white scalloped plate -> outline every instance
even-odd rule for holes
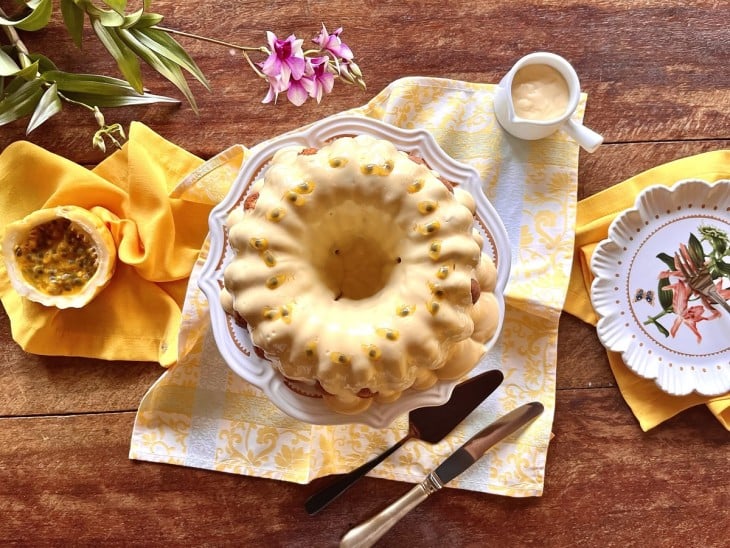
[[[256,356],[247,329],[239,327],[221,308],[219,294],[223,286],[223,270],[234,256],[224,226],[229,213],[242,203],[252,183],[262,176],[274,153],[282,147],[294,145],[318,147],[337,137],[365,134],[389,140],[406,152],[412,152],[423,158],[430,167],[449,180],[459,182],[459,186],[473,194],[477,205],[477,228],[484,237],[484,252],[492,257],[497,267],[497,287],[495,292],[500,308],[500,322],[494,337],[486,344],[487,350],[493,346],[501,331],[504,314],[504,291],[510,271],[511,253],[508,237],[501,220],[481,189],[481,180],[476,170],[449,157],[438,145],[430,134],[423,130],[405,130],[371,119],[357,116],[343,115],[326,119],[298,131],[280,136],[254,147],[227,196],[212,211],[209,219],[210,237],[210,250],[198,282],[209,302],[212,330],[218,347],[227,364],[239,376],[261,389],[280,410],[298,420],[313,424],[337,424],[360,423],[379,428],[387,426],[399,416],[419,407],[439,405],[447,402],[457,381],[443,381],[424,391],[408,390],[396,402],[388,404],[373,403],[367,411],[358,415],[335,414],[324,403],[320,395],[313,388],[290,382],[272,368],[268,362]]]
[[[694,294],[689,294],[689,300],[680,297],[687,294],[681,277],[672,266],[674,254],[694,236],[707,259],[713,246],[704,236],[708,227],[730,237],[730,179],[711,184],[700,180],[683,180],[673,187],[657,186],[648,188],[638,196],[634,207],[619,215],[609,227],[608,238],[600,243],[593,254],[591,268],[595,276],[591,291],[592,304],[600,318],[597,327],[598,336],[606,349],[621,353],[625,364],[640,376],[655,380],[661,389],[672,395],[685,395],[693,392],[709,396],[730,392],[730,315],[718,306],[711,310]],[[730,289],[730,277],[718,274],[716,280],[722,289]],[[677,289],[663,289],[666,283],[674,285]],[[723,259],[730,265],[730,256]]]

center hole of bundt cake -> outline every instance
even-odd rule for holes
[[[395,267],[400,263],[399,250],[403,235],[390,216],[375,208],[350,203],[351,208],[345,205],[332,209],[321,219],[317,232],[319,236],[311,251],[312,263],[322,283],[331,291],[334,300],[346,299],[361,300],[375,295],[387,285]]]

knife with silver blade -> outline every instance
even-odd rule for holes
[[[421,482],[395,502],[373,517],[352,529],[341,539],[340,548],[365,548],[371,546],[411,510],[471,466],[495,444],[533,420],[543,412],[544,406],[539,402],[531,402],[515,409],[484,428],[459,448]]]

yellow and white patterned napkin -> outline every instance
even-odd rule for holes
[[[501,130],[492,112],[495,86],[431,78],[406,78],[394,82],[364,106],[349,112],[376,118],[402,128],[426,128],[449,155],[476,168],[484,180],[484,190],[506,226],[512,248],[512,272],[506,291],[507,310],[502,336],[479,369],[501,368],[505,377],[503,385],[445,440],[434,446],[413,440],[370,474],[374,476],[412,482],[419,481],[459,445],[499,415],[523,403],[539,399],[547,409],[540,418],[521,433],[513,435],[492,450],[478,463],[449,486],[511,496],[537,496],[542,494],[545,462],[554,412],[558,323],[568,285],[572,260],[577,186],[578,146],[561,131],[545,140],[530,142],[514,139]],[[389,447],[407,432],[407,415],[386,429],[376,429],[362,425],[314,426],[293,420],[274,407],[260,391],[234,375],[224,363],[209,331],[208,304],[196,282],[208,249],[205,245],[191,276],[184,307],[179,346],[179,361],[149,389],[140,406],[132,437],[130,458],[306,483],[320,476],[349,471]],[[230,150],[195,171],[178,189],[181,196],[191,193],[220,199],[223,188],[199,188],[206,169],[221,169],[234,153]],[[583,95],[576,118],[582,119],[586,99]]]

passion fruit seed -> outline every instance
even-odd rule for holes
[[[262,314],[264,319],[272,321],[280,318],[281,312],[276,308],[268,306],[265,306],[262,311]]]
[[[254,249],[258,251],[264,251],[268,249],[269,245],[268,240],[264,238],[249,238],[249,245]]]
[[[350,358],[345,354],[338,352],[330,352],[330,359],[332,363],[343,365],[346,365],[350,363]]]
[[[440,304],[438,302],[434,301],[429,301],[426,306],[428,310],[432,315],[436,315],[438,312],[440,308]]]
[[[313,340],[306,343],[304,351],[305,351],[305,356],[309,358],[315,357],[317,353],[317,340]]]
[[[421,234],[425,235],[429,235],[434,233],[439,230],[441,225],[439,221],[435,220],[423,225],[419,225],[418,230]]]
[[[398,307],[396,312],[398,316],[402,317],[406,317],[412,315],[415,311],[416,308],[415,305],[402,305]]]
[[[291,190],[286,193],[285,198],[288,202],[296,206],[302,206],[306,201],[304,197],[300,194],[293,190]]]
[[[363,348],[368,358],[373,361],[376,361],[380,359],[382,355],[382,351],[374,344],[368,345],[363,345]]]
[[[49,295],[56,295],[78,293],[97,271],[99,262],[96,250],[89,236],[66,218],[58,218],[32,228],[23,242],[15,246],[13,251],[22,275],[28,282],[39,290]]]
[[[434,212],[438,209],[438,202],[430,200],[426,200],[418,203],[417,208],[420,213],[424,215],[430,214]]]
[[[267,212],[266,217],[268,221],[275,222],[280,222],[285,216],[286,212],[283,208],[279,207],[275,207]]]
[[[419,192],[423,187],[425,182],[421,179],[416,179],[416,180],[410,183],[407,188],[407,192],[411,194]]]
[[[277,288],[281,286],[285,281],[287,277],[286,274],[277,274],[279,275],[272,276],[267,279],[265,284],[268,289],[272,290]]]
[[[392,161],[388,160],[382,164],[378,164],[372,163],[361,166],[361,172],[366,175],[387,176],[393,171],[394,165]]]
[[[430,243],[428,255],[431,259],[435,261],[439,259],[441,252],[442,242],[439,240],[435,240]]]
[[[336,157],[334,158],[330,158],[329,161],[329,165],[333,168],[338,168],[343,167],[348,163],[348,159],[346,158],[340,158]]]
[[[290,324],[292,320],[292,316],[293,304],[286,304],[288,305],[283,305],[280,309],[281,318],[286,324]]]
[[[298,184],[293,188],[294,192],[301,194],[308,194],[312,193],[315,187],[315,183],[310,181],[303,181]]]
[[[391,341],[397,341],[399,338],[399,332],[396,330],[388,328],[377,328],[376,332],[379,336]]]
[[[429,289],[430,289],[433,296],[437,299],[442,299],[445,295],[446,294],[445,290],[441,287],[439,283],[437,283],[429,282]]]
[[[443,265],[437,270],[436,277],[442,280],[446,279],[448,276],[450,271],[448,266]]]
[[[275,258],[273,254],[270,250],[266,250],[261,253],[260,254],[264,262],[267,266],[272,268],[277,264]]]

